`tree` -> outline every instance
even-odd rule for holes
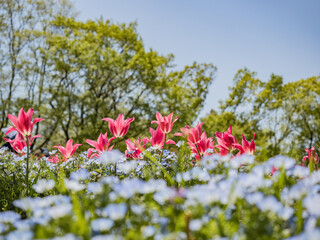
[[[319,143],[320,130],[319,129],[319,83],[320,77],[318,76],[284,84],[282,77],[272,74],[269,81],[263,82],[255,78],[255,73],[251,72],[247,69],[243,69],[238,71],[234,79],[234,85],[230,90],[230,94],[228,99],[220,103],[220,111],[218,112],[213,110],[208,116],[202,119],[211,130],[220,131],[224,131],[228,128],[224,122],[234,126],[235,134],[239,138],[239,132],[246,133],[257,132],[257,159],[264,160],[278,154],[286,154],[300,161],[304,153],[303,148],[311,148],[315,143]]]
[[[63,0],[49,0],[45,1],[41,0],[0,0],[0,21],[1,23],[0,30],[0,96],[1,100],[0,105],[0,128],[5,127],[9,124],[7,114],[15,112],[22,107],[34,107],[36,110],[42,107],[42,103],[46,95],[44,92],[45,78],[48,73],[46,71],[47,67],[46,44],[44,32],[48,35],[56,30],[49,24],[57,15],[74,16],[76,15],[70,8],[71,4],[67,1]],[[36,130],[36,134],[40,131],[37,125]],[[38,115],[41,112],[37,111]]]
[[[51,6],[47,6],[41,1],[19,1],[31,8],[33,22],[38,23],[27,28],[23,33],[28,40],[24,52],[21,56],[25,61],[18,67],[22,74],[19,80],[24,84],[18,84],[17,77],[12,81],[16,86],[20,86],[24,91],[14,94],[6,100],[12,104],[4,106],[4,117],[9,112],[13,113],[22,106],[29,107],[33,106],[40,117],[47,119],[35,130],[44,136],[39,146],[58,144],[71,138],[84,143],[86,138],[96,138],[100,132],[105,132],[108,124],[101,119],[105,117],[116,118],[119,113],[136,118],[131,127],[128,137],[135,137],[139,134],[147,134],[147,130],[157,111],[166,114],[173,112],[181,119],[175,127],[177,129],[187,122],[190,123],[195,120],[202,107],[215,73],[217,69],[211,64],[200,64],[194,63],[180,71],[173,68],[173,55],[163,56],[152,49],[145,49],[142,39],[137,32],[135,23],[125,24],[114,24],[109,21],[100,20],[83,22],[76,19],[71,12],[66,12],[67,1],[63,1],[65,5],[61,5],[58,11],[51,11]],[[6,68],[6,74],[10,74],[11,70]],[[1,122],[2,126],[7,124],[7,120]],[[58,2],[51,0],[52,6]],[[15,12],[19,13],[20,9],[16,8]]]
[[[50,49],[50,61],[52,61],[52,79],[50,84],[51,100],[51,111],[55,112],[59,108],[60,113],[55,115],[62,116],[60,124],[66,139],[74,135],[80,142],[91,136],[97,135],[106,128],[106,123],[100,120],[104,117],[116,117],[120,112],[127,116],[135,116],[136,120],[132,125],[131,136],[136,136],[147,130],[157,111],[167,114],[173,112],[178,115],[182,122],[192,122],[200,111],[207,93],[208,86],[212,81],[216,68],[210,64],[195,64],[186,67],[183,71],[171,71],[173,56],[162,56],[152,49],[148,51],[144,48],[142,40],[138,34],[134,23],[126,25],[115,25],[108,21],[99,20],[95,21],[81,22],[74,19],[59,17],[53,24],[59,29],[58,33],[47,39]]]

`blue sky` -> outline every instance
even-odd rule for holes
[[[101,16],[105,19],[112,19],[114,23],[119,23],[137,21],[137,28],[147,48],[152,48],[163,54],[173,53],[175,57],[175,63],[179,70],[195,61],[205,63],[213,63],[218,69],[216,77],[210,88],[201,116],[209,113],[211,108],[218,108],[218,101],[228,98],[228,89],[232,84],[232,80],[238,69],[245,67],[252,71],[257,72],[257,77],[266,82],[272,73],[283,76],[285,82],[298,80],[320,74],[320,0],[270,0],[266,1],[258,0],[230,0],[226,1],[206,0],[118,0],[74,0],[74,4],[80,15],[80,20],[96,19]]]

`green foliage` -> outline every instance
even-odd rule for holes
[[[115,118],[119,113],[136,118],[132,126],[129,137],[135,137],[141,133],[148,134],[147,130],[150,122],[154,118],[156,111],[166,114],[173,112],[181,118],[175,129],[182,126],[181,122],[193,123],[201,109],[216,71],[215,67],[210,64],[200,64],[194,63],[180,71],[173,68],[173,55],[163,56],[154,50],[145,48],[141,37],[137,32],[136,23],[122,24],[115,24],[110,21],[98,20],[84,22],[77,20],[68,1],[57,1],[51,0],[49,5],[40,0],[28,1],[16,1],[2,0],[1,5],[0,19],[8,17],[6,23],[10,24],[9,12],[13,11],[15,15],[11,19],[19,18],[24,15],[23,30],[16,24],[12,33],[20,37],[23,48],[12,55],[8,52],[0,52],[0,59],[10,58],[18,63],[3,62],[2,73],[2,79],[6,79],[0,94],[2,98],[0,127],[8,126],[7,114],[16,112],[22,107],[33,107],[39,111],[35,114],[47,120],[41,127],[36,127],[36,134],[41,132],[43,136],[38,147],[54,145],[72,138],[79,142],[84,142],[87,138],[97,137],[101,132],[105,133],[108,124],[100,119],[107,117]],[[8,28],[0,32],[0,41],[4,41],[11,46],[16,40],[8,37]],[[84,150],[88,146],[82,146]],[[5,78],[12,75],[10,79]]]
[[[230,90],[229,98],[220,103],[220,111],[213,110],[204,118],[200,120],[205,122],[204,129],[210,133],[226,131],[229,125],[233,125],[234,135],[239,139],[242,132],[248,140],[252,136],[247,136],[247,133],[256,132],[256,143],[259,160],[265,160],[277,154],[284,154],[294,158],[297,160],[301,160],[304,153],[304,148],[310,148],[320,142],[319,102],[320,90],[319,86],[320,80],[319,76],[312,77],[293,82],[284,83],[282,77],[272,74],[269,81],[263,82],[255,77],[256,74],[246,69],[238,71],[234,79],[234,85]]]

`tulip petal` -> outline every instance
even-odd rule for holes
[[[168,144],[176,144],[174,141],[169,139],[165,144],[167,145]]]

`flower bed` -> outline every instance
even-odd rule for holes
[[[314,149],[308,150],[308,157],[304,158],[304,162],[308,167],[297,164],[293,159],[283,156],[276,156],[263,163],[255,162],[254,152],[255,148],[254,139],[250,142],[243,137],[241,145],[232,135],[231,127],[225,132],[216,134],[217,144],[201,130],[202,123],[193,128],[186,125],[177,135],[183,137],[177,144],[169,139],[174,121],[171,113],[167,118],[157,114],[158,129],[150,129],[151,138],[126,140],[128,150],[123,154],[114,147],[112,140],[126,134],[133,119],[126,119],[120,114],[117,120],[107,119],[113,137],[108,139],[107,133],[100,135],[97,141],[86,140],[94,148],[75,156],[78,145],[69,140],[66,146],[56,146],[61,154],[52,151],[49,157],[37,157],[29,152],[33,124],[31,111],[26,113],[22,109],[18,118],[13,121],[13,128],[21,135],[10,142],[16,153],[0,149],[1,186],[0,239],[178,239],[320,239],[320,174],[317,170],[319,161]],[[177,149],[173,152],[165,150],[167,144],[175,144]]]

